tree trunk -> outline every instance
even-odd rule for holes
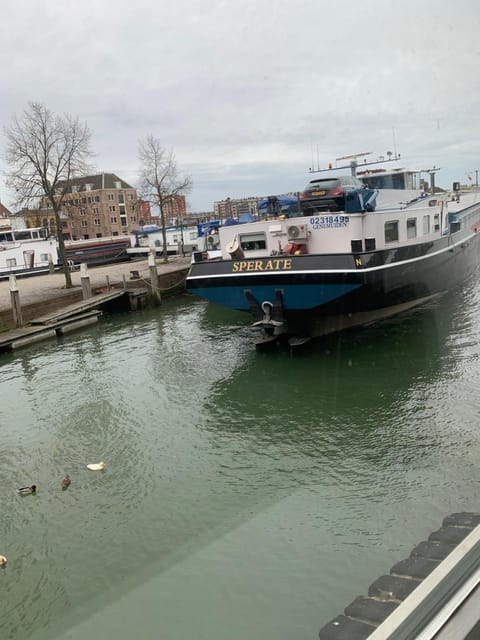
[[[70,268],[66,257],[66,253],[59,211],[55,208],[55,219],[57,230],[57,234],[59,254],[60,260],[63,266],[65,278],[65,288],[71,288],[73,286],[71,277]]]
[[[163,262],[166,263],[168,262],[168,255],[167,244],[166,229],[165,218],[163,206],[163,198],[160,198],[160,210],[162,226],[163,249]]]

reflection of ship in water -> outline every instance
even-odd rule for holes
[[[393,446],[402,428],[402,420],[411,420],[418,398],[443,385],[456,372],[448,354],[451,347],[449,337],[455,335],[453,322],[457,323],[459,310],[468,314],[468,305],[462,304],[465,294],[460,291],[442,298],[430,306],[377,325],[326,338],[307,353],[290,357],[285,351],[254,356],[231,377],[218,383],[212,394],[208,412],[210,419],[207,428],[216,433],[242,437],[243,445],[261,448],[289,444],[306,455],[339,455],[343,447],[350,449],[365,449],[371,455],[381,458],[386,447]],[[435,447],[435,433],[430,444]]]

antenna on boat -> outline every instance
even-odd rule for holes
[[[392,131],[393,145],[394,155],[397,156],[396,142],[395,129],[392,125]]]
[[[350,163],[341,166],[337,165],[334,168],[330,162],[328,168],[322,169],[318,168],[315,170],[310,168],[309,173],[315,173],[328,172],[341,169],[350,169],[353,176],[356,176],[356,171],[358,164],[358,158],[370,155],[373,153],[371,152],[363,152],[335,158],[336,162],[346,160],[350,160]],[[366,158],[360,166],[367,166],[394,161],[400,160],[400,154],[389,152],[386,151],[387,159],[383,156],[379,156],[376,160],[367,162]]]

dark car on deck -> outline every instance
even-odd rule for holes
[[[375,210],[377,191],[366,187],[361,180],[351,175],[333,177],[319,178],[310,181],[300,195],[300,205],[303,215],[307,215],[329,211],[342,211],[349,213]]]

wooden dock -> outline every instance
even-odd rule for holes
[[[14,350],[46,339],[61,336],[89,325],[96,323],[103,312],[102,310],[120,301],[125,309],[137,309],[143,300],[148,297],[148,291],[144,289],[136,289],[132,290],[123,288],[115,289],[95,295],[90,298],[74,303],[45,315],[32,319],[29,325],[6,332],[0,334],[0,351]]]

